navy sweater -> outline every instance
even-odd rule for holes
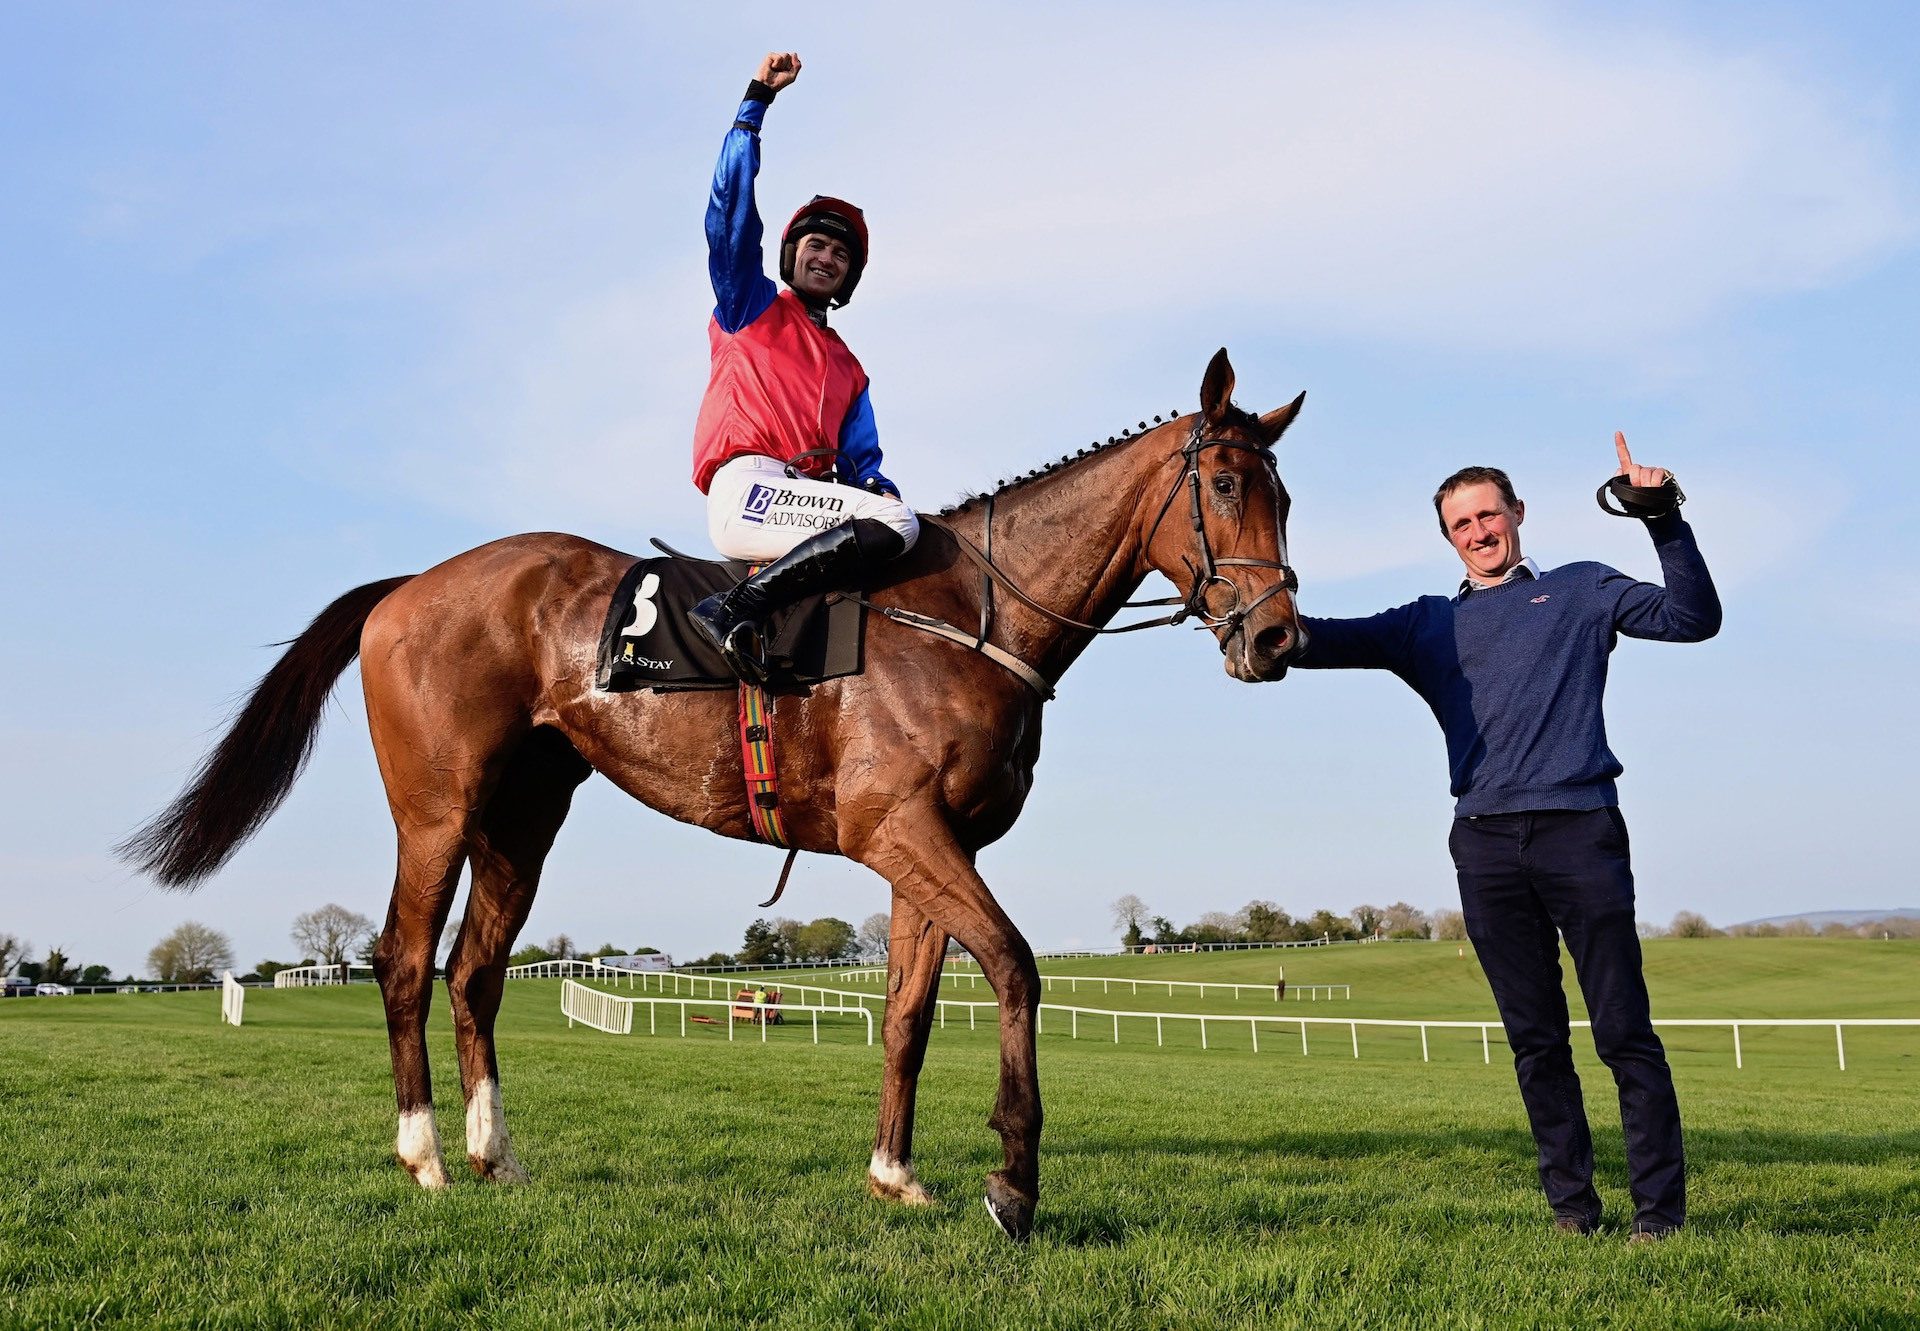
[[[1312,669],[1368,668],[1390,670],[1421,694],[1444,730],[1457,817],[1535,810],[1589,810],[1617,803],[1615,779],[1624,769],[1607,744],[1602,704],[1609,657],[1618,636],[1689,643],[1713,637],[1721,625],[1721,605],[1689,525],[1676,514],[1648,522],[1667,586],[1641,582],[1602,564],[1584,561],[1453,598],[1434,595],[1363,619],[1302,619],[1310,639],[1297,666]]]

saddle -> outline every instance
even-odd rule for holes
[[[738,688],[740,683],[719,653],[687,620],[686,610],[709,595],[731,588],[749,574],[753,566],[741,562],[703,559],[682,554],[655,540],[666,556],[637,560],[625,573],[611,598],[599,643],[596,686],[605,692],[715,690]],[[773,616],[766,626],[765,639],[768,665],[780,685],[805,686],[861,672],[864,666],[864,606],[835,594],[808,598]]]

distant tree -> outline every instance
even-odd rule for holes
[[[1432,922],[1426,913],[1401,900],[1384,909],[1379,927],[1391,938],[1432,938]]]
[[[716,951],[706,956],[685,964],[693,968],[723,967],[737,964],[734,956],[721,951]]]
[[[1328,909],[1322,908],[1314,913],[1306,922],[1306,938],[1328,938],[1336,941],[1351,940],[1359,936],[1355,931],[1353,923],[1346,918],[1337,915]]]
[[[1920,938],[1920,920],[1910,916],[1894,916],[1865,925],[1862,929],[1864,936],[1874,939],[1907,939]]]
[[[553,959],[571,959],[577,956],[576,946],[569,935],[562,933],[551,937],[543,946]]]
[[[297,963],[268,960],[264,960],[256,964],[254,972],[262,981],[270,981],[280,971],[294,968]]]
[[[1433,921],[1434,937],[1446,941],[1464,941],[1467,937],[1463,913],[1455,910],[1444,909],[1435,913]]]
[[[558,959],[554,953],[538,945],[529,945],[511,954],[508,959],[509,966],[528,965]]]
[[[763,965],[779,963],[787,959],[783,942],[768,920],[759,917],[747,926],[738,959],[740,965]]]
[[[297,916],[290,931],[291,940],[300,948],[315,955],[321,964],[337,966],[346,963],[358,944],[375,931],[374,920],[339,905],[331,903],[316,910]]]
[[[1728,931],[1737,937],[1770,938],[1779,938],[1782,933],[1780,926],[1772,922],[1757,922],[1734,926]]]
[[[805,926],[799,921],[785,917],[775,917],[772,927],[781,944],[782,959],[786,961],[797,961],[804,960],[801,949],[801,932]]]
[[[41,977],[43,982],[70,985],[76,984],[80,970],[59,947],[50,949],[42,964]]]
[[[103,964],[93,964],[86,967],[81,974],[77,982],[83,986],[103,986],[112,983],[111,969]]]
[[[1677,913],[1669,924],[1667,932],[1668,936],[1675,938],[1693,939],[1714,937],[1720,933],[1705,917],[1695,912],[1683,910]]]
[[[1366,904],[1353,907],[1349,914],[1353,929],[1359,937],[1368,937],[1373,935],[1380,929],[1384,914],[1378,907]]]
[[[1290,915],[1272,902],[1256,899],[1243,907],[1241,913],[1245,921],[1245,932],[1248,942],[1272,942],[1287,941],[1293,925]]]
[[[15,965],[28,959],[31,953],[31,944],[9,933],[0,933],[0,975],[13,975]]]
[[[1820,928],[1820,936],[1829,938],[1842,937],[1857,937],[1856,929],[1837,921],[1831,921]]]
[[[158,942],[148,955],[148,967],[154,978],[164,983],[209,983],[221,970],[233,967],[233,954],[231,942],[227,935],[197,922],[188,920]]]
[[[826,961],[853,958],[857,949],[857,932],[850,923],[833,917],[824,917],[813,921],[802,927],[799,936],[800,959]]]
[[[20,977],[37,984],[41,979],[41,963],[31,960],[22,960],[16,964],[15,973]]]
[[[378,932],[369,932],[361,941],[355,952],[353,959],[357,964],[364,966],[373,966],[382,934]]]
[[[858,931],[856,940],[860,956],[876,960],[888,959],[890,946],[890,914],[886,912],[877,912],[865,918]]]
[[[1780,926],[1780,933],[1782,937],[1802,938],[1812,937],[1816,934],[1813,926],[1807,921],[1803,919],[1793,919]]]
[[[1177,941],[1178,931],[1172,922],[1167,917],[1155,915],[1150,922],[1154,941],[1163,944]]]
[[[1241,941],[1241,926],[1234,916],[1222,911],[1205,912],[1195,923],[1182,932],[1184,941],[1203,943],[1213,943]]]
[[[1144,901],[1134,893],[1127,893],[1116,899],[1110,906],[1115,924],[1122,932],[1122,945],[1130,949],[1140,947],[1142,939],[1142,923],[1149,919],[1149,909]]]

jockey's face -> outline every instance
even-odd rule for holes
[[[840,290],[851,267],[851,252],[843,242],[829,235],[811,233],[801,237],[797,244],[791,284],[798,294],[817,304],[823,304]]]

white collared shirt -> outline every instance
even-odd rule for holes
[[[1512,567],[1496,582],[1483,582],[1470,576],[1462,579],[1456,595],[1463,597],[1473,590],[1484,590],[1520,579],[1537,579],[1540,575],[1540,569],[1532,558],[1524,558]]]

